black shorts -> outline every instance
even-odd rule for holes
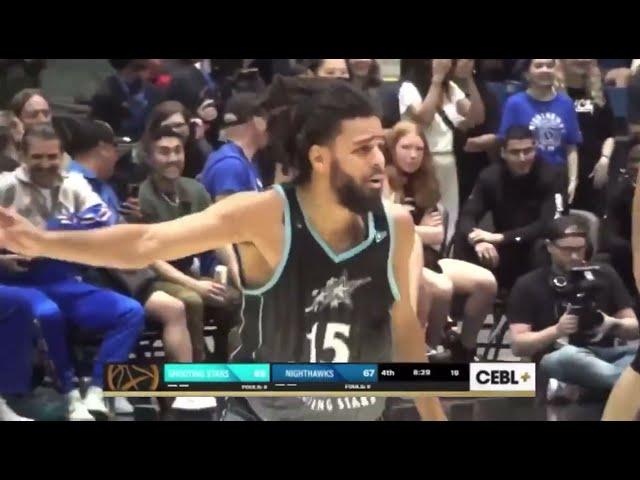
[[[632,369],[635,370],[636,373],[640,374],[640,346],[639,348],[634,359],[631,364]]]

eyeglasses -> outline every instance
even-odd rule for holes
[[[579,247],[573,246],[562,246],[555,242],[552,242],[555,248],[566,254],[578,253],[582,253],[586,252],[587,245],[586,247],[586,245],[578,246]]]

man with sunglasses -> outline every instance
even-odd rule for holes
[[[607,264],[592,265],[588,264],[588,228],[580,218],[568,215],[553,220],[549,227],[546,244],[551,260],[551,265],[536,270],[520,278],[511,292],[507,313],[512,337],[512,349],[515,356],[533,358],[545,376],[569,384],[604,391],[611,389],[623,371],[633,361],[636,346],[617,346],[616,339],[631,340],[639,338],[638,321],[632,307],[632,301],[618,274]],[[598,268],[578,271],[574,268],[592,266]]]

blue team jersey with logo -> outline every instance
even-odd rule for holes
[[[551,101],[540,101],[533,98],[526,92],[521,92],[510,97],[505,105],[498,136],[503,139],[507,131],[512,125],[520,125],[527,126],[535,132],[538,150],[541,157],[549,163],[557,165],[565,165],[567,160],[567,146],[582,144],[582,137],[573,100],[565,94],[557,94]]]

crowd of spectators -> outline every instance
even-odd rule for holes
[[[329,82],[351,82],[372,100],[387,132],[385,202],[400,204],[411,213],[417,229],[411,263],[413,304],[424,329],[429,359],[434,362],[468,362],[478,360],[479,333],[497,302],[506,302],[513,354],[539,362],[542,375],[561,385],[608,391],[632,359],[635,347],[626,343],[638,338],[638,292],[632,271],[631,212],[640,156],[640,60],[584,59],[400,59],[399,79],[385,80],[375,59],[209,60],[110,59],[114,71],[94,93],[87,115],[57,115],[53,104],[38,87],[45,60],[0,61],[0,205],[13,208],[36,225],[52,229],[90,229],[123,222],[162,222],[199,212],[230,195],[261,190],[294,178],[297,172],[287,157],[288,145],[296,139],[292,112],[298,99],[320,90]],[[112,414],[103,397],[102,370],[104,363],[124,361],[136,353],[140,336],[156,330],[167,359],[178,362],[203,362],[211,357],[205,343],[205,325],[237,321],[241,302],[241,273],[233,246],[170,262],[158,261],[139,271],[94,268],[0,252],[0,419],[21,419],[19,404],[43,378],[65,395],[68,420],[91,420]],[[76,371],[74,350],[86,340],[99,343],[90,381],[84,385]],[[581,312],[565,286],[584,277],[597,285],[588,291],[596,317]],[[211,408],[213,399],[177,398],[171,405],[178,409]],[[45,340],[47,354],[34,357],[33,339]],[[120,398],[114,411],[131,412],[131,406]],[[215,344],[217,354],[227,347]]]

